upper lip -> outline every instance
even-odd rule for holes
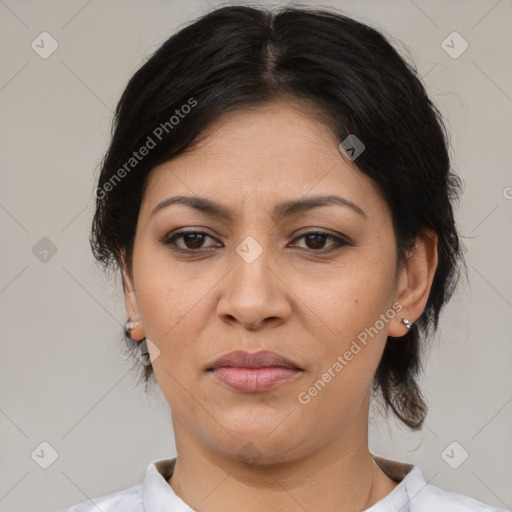
[[[241,350],[237,350],[222,356],[213,362],[206,370],[212,370],[219,367],[240,367],[251,368],[274,367],[281,367],[301,370],[301,368],[293,361],[275,352],[267,350],[263,350],[256,352],[248,352]]]

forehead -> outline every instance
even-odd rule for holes
[[[321,121],[315,113],[303,105],[289,102],[273,102],[265,105],[222,114],[206,131],[204,140],[180,156],[153,169],[149,177],[143,204],[147,214],[159,202],[171,195],[184,194],[211,198],[237,209],[237,205],[254,210],[260,205],[314,195],[329,194],[338,194],[357,204],[362,203],[367,204],[365,210],[379,210],[378,214],[383,214],[384,205],[374,182],[357,168],[355,164],[344,157],[338,147],[339,142],[329,127]]]

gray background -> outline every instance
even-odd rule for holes
[[[52,511],[141,482],[150,460],[176,455],[169,410],[158,389],[147,397],[122,357],[119,334],[126,317],[119,278],[109,280],[94,264],[87,240],[93,211],[93,187],[98,165],[108,143],[112,111],[125,84],[147,56],[184,23],[220,4],[213,1],[35,1],[0,0],[0,56],[1,156],[0,221],[2,240],[0,275],[1,350],[0,369],[0,511]],[[439,487],[469,495],[502,508],[512,508],[512,391],[510,366],[512,361],[512,236],[512,179],[510,154],[512,99],[512,0],[450,1],[402,0],[384,1],[338,1],[318,5],[331,5],[391,35],[401,53],[414,61],[433,99],[445,115],[453,146],[453,166],[466,185],[457,215],[468,258],[470,284],[461,287],[442,317],[441,328],[433,344],[423,384],[431,409],[423,431],[413,434],[372,414],[370,436],[373,453],[421,465],[426,480]],[[44,60],[30,45],[45,30],[59,43],[56,51]],[[455,30],[470,44],[465,52],[453,59],[441,44]],[[59,456],[46,470],[39,466],[50,458],[52,450],[41,442],[49,443]],[[462,40],[448,40],[452,53],[461,49]],[[50,49],[50,40],[45,38],[44,51]],[[464,450],[470,455],[461,465]]]

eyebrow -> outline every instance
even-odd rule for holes
[[[295,216],[310,210],[321,207],[336,205],[346,207],[365,218],[367,217],[363,209],[350,200],[337,195],[329,195],[327,196],[312,196],[297,200],[292,200],[281,203],[276,206],[272,213],[272,221],[277,222],[288,217]],[[231,223],[234,220],[234,216],[230,210],[223,205],[206,198],[179,195],[179,196],[170,197],[160,202],[151,212],[150,219],[158,212],[175,204],[181,204],[197,210],[208,215],[220,218]]]

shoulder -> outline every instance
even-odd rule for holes
[[[87,500],[58,512],[141,512],[161,510],[164,505],[167,510],[182,510],[184,504],[175,494],[167,482],[172,473],[177,458],[152,460],[147,467],[143,482],[128,488]]]
[[[486,504],[466,495],[448,491],[432,485],[427,485],[421,493],[415,498],[411,495],[411,512],[430,512],[433,510],[446,510],[452,512],[505,512],[505,510]]]
[[[418,466],[415,466],[405,480],[406,482],[407,497],[410,505],[410,512],[430,512],[433,510],[444,510],[452,512],[507,512],[503,509],[486,504],[466,495],[449,491],[433,485],[427,484],[424,479]]]
[[[96,512],[100,510],[103,512],[117,512],[121,510],[124,512],[144,512],[142,501],[142,492],[141,494],[142,483],[129,488],[105,495],[87,500],[60,511],[58,512]]]
[[[408,512],[430,512],[434,511],[459,512],[506,512],[505,509],[497,508],[479,501],[467,495],[449,491],[426,482],[419,466],[374,456],[376,462],[389,477],[399,483],[391,493],[365,512],[373,512],[395,511]]]

